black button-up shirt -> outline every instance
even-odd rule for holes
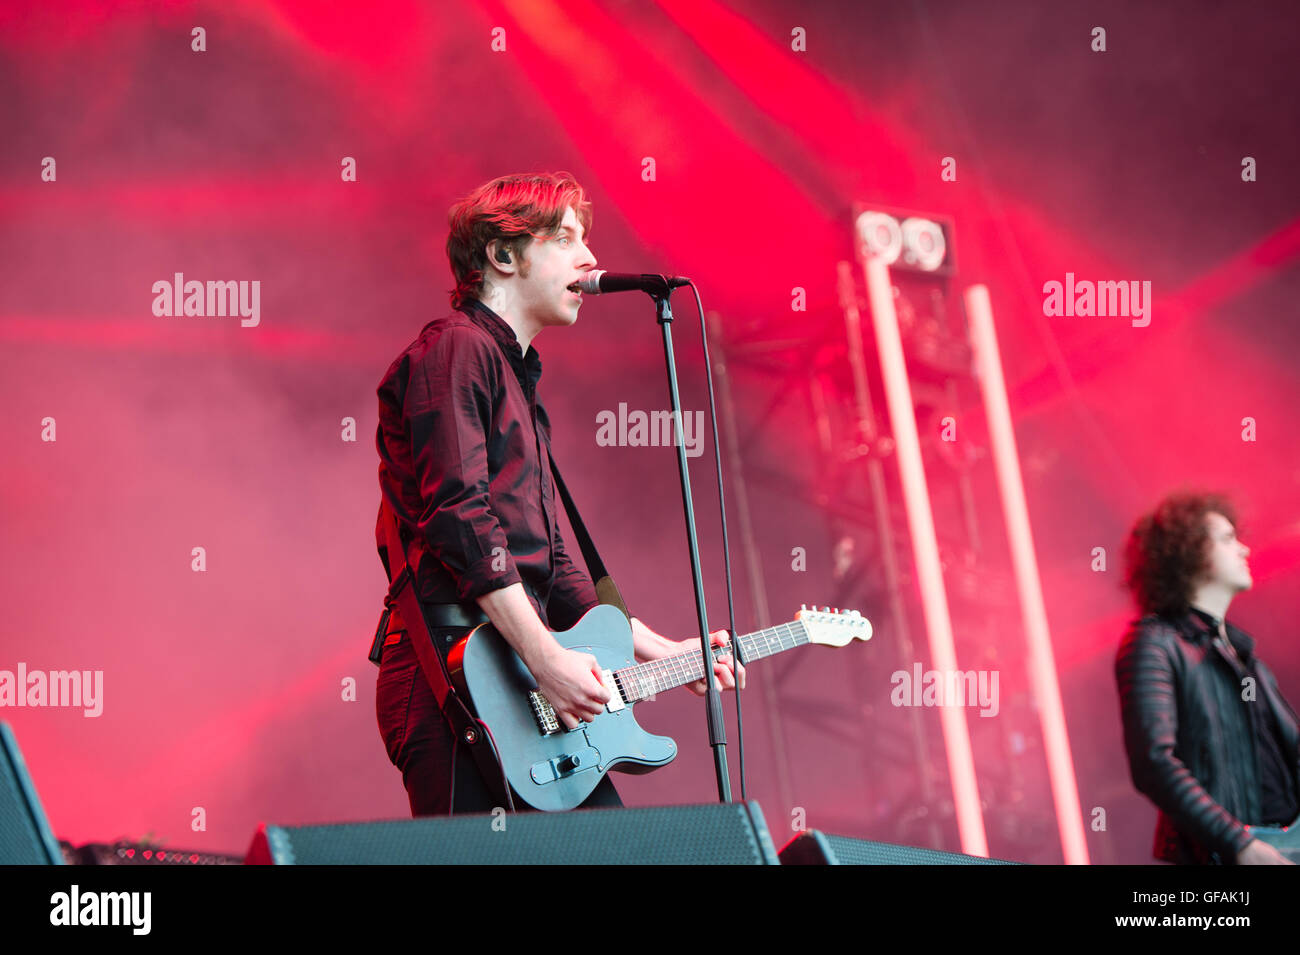
[[[1248,712],[1255,742],[1260,791],[1260,817],[1256,824],[1291,823],[1299,811],[1295,770],[1295,753],[1289,760],[1285,753],[1285,744],[1276,717],[1261,690],[1254,700],[1243,704]],[[1241,641],[1241,647],[1234,646],[1245,673],[1253,679],[1258,690],[1260,680],[1256,668],[1252,641]],[[1215,634],[1220,633],[1221,621],[1198,608],[1192,607],[1190,612]]]
[[[540,617],[551,629],[566,630],[598,602],[591,580],[568,558],[556,518],[556,497],[549,463],[550,423],[535,391],[542,371],[540,356],[531,346],[525,356],[511,327],[482,302],[473,298],[452,315],[432,321],[388,369],[379,387],[379,425],[377,435],[380,487],[393,509],[421,600],[431,603],[471,603],[481,595],[521,581]],[[383,523],[377,522],[376,540],[381,560],[389,571]]]

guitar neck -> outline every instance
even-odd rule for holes
[[[614,671],[626,702],[631,703],[652,697],[657,693],[700,680],[705,676],[699,649],[678,654]],[[809,643],[808,633],[803,623],[795,621],[740,636],[735,642],[740,646],[745,663],[780,653]],[[710,652],[714,658],[722,654],[731,652],[731,647],[713,647]]]

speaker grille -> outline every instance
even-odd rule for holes
[[[266,827],[272,858],[280,864],[779,864],[758,804],[731,804],[635,809],[578,810],[562,813],[487,814],[381,822],[294,827]]]
[[[44,813],[29,778],[24,761],[10,727],[7,723],[0,722],[0,864],[10,865],[59,864],[63,862],[62,853],[49,830]]]
[[[1017,864],[1008,861],[929,849],[881,843],[825,834],[814,830],[800,835],[784,847],[779,855],[783,865],[1012,865]]]

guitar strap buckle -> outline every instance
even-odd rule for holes
[[[383,650],[388,633],[388,626],[392,611],[392,607],[386,601],[385,606],[378,623],[373,641],[367,658],[378,667],[381,663]]]

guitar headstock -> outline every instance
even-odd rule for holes
[[[815,607],[810,610],[805,604],[795,618],[804,625],[810,643],[840,647],[845,646],[853,639],[869,640],[873,632],[871,622],[855,610],[843,610],[827,608],[819,610]]]

